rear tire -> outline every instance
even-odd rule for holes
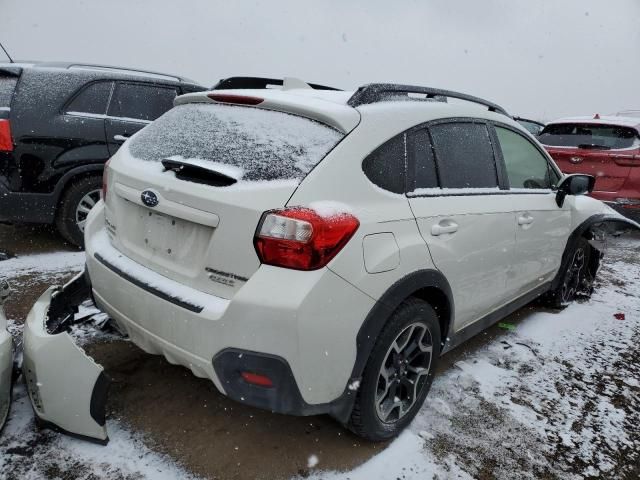
[[[441,333],[437,315],[431,306],[425,301],[410,297],[402,303],[391,316],[378,338],[365,367],[362,380],[348,426],[356,434],[373,441],[385,441],[398,435],[413,419],[420,409],[429,391],[440,354]]]
[[[56,226],[61,235],[70,243],[84,249],[84,227],[87,216],[90,210],[100,198],[100,193],[102,185],[102,176],[89,176],[74,181],[66,190],[63,195],[57,212],[56,221]]]
[[[577,297],[589,298],[593,291],[593,286],[599,258],[596,258],[598,252],[594,250],[586,239],[581,236],[576,245],[570,253],[569,262],[562,273],[562,280],[558,287],[547,294],[547,303],[550,307],[558,309],[563,309],[570,305]]]

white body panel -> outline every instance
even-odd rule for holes
[[[506,302],[505,291],[515,258],[515,227],[512,208],[505,196],[498,194],[481,194],[470,196],[413,197],[409,200],[422,235],[429,248],[435,265],[449,281],[453,292],[455,307],[454,330],[459,330]]]

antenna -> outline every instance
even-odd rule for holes
[[[10,63],[15,63],[5,48],[0,41],[0,46],[10,61]]]

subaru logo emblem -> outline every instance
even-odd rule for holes
[[[141,193],[141,199],[144,205],[148,206],[149,207],[154,207],[158,205],[159,201],[158,197],[153,191],[149,190],[146,190]]]

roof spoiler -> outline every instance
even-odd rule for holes
[[[231,77],[221,80],[211,88],[214,90],[241,89],[264,89],[276,87],[282,87],[286,89],[288,83],[292,82],[305,85],[313,89],[318,90],[341,91],[341,89],[323,85],[311,83],[306,83],[299,80],[286,78],[282,79],[277,79],[262,77],[245,77],[240,76],[236,77]]]
[[[499,113],[511,117],[504,108],[494,103],[484,99],[466,94],[458,92],[427,87],[393,84],[370,84],[359,87],[347,103],[354,108],[363,105],[376,103],[391,100],[400,96],[404,96],[410,98],[408,94],[418,94],[425,95],[426,99],[437,100],[442,101],[442,99],[454,98],[482,105],[488,108],[489,111]]]

